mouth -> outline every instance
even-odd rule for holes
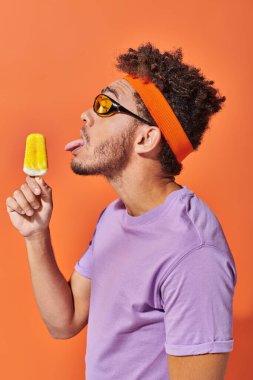
[[[80,148],[84,146],[84,140],[80,139],[79,140],[75,140],[67,144],[64,148],[64,150],[69,151],[73,154],[77,153],[77,152]]]
[[[73,154],[77,153],[77,152],[81,147],[85,145],[85,141],[84,136],[83,137],[81,130],[80,133],[81,139],[76,140],[72,141],[65,145],[64,149],[65,151],[69,151]]]

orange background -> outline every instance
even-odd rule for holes
[[[102,209],[118,196],[103,178],[77,176],[70,169],[71,155],[62,149],[66,143],[79,137],[79,131],[82,125],[80,118],[81,112],[92,105],[94,96],[107,84],[123,75],[114,69],[115,56],[131,47],[136,48],[140,43],[151,41],[163,51],[182,46],[185,62],[200,67],[207,78],[215,80],[215,84],[227,98],[224,109],[214,117],[199,149],[184,160],[184,171],[175,179],[178,183],[186,185],[200,196],[217,215],[222,225],[235,259],[238,275],[234,301],[234,349],[230,356],[226,380],[251,379],[253,375],[251,353],[253,348],[252,247],[252,136],[252,22],[251,18],[253,7],[249,1],[234,2],[221,0],[199,1],[141,1],[97,0],[89,3],[79,0],[13,1],[1,3],[0,42],[0,83],[1,195],[0,203],[1,259],[0,379],[53,380],[84,379],[84,358],[86,347],[86,328],[77,336],[69,340],[55,340],[51,338],[40,316],[33,293],[24,241],[11,224],[6,211],[5,200],[25,181],[25,175],[22,171],[26,135],[34,131],[45,134],[47,142],[49,169],[45,179],[53,189],[54,209],[51,225],[51,230],[56,259],[63,274],[68,280],[78,258],[82,255],[92,235],[96,221]]]

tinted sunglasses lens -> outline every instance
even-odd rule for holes
[[[95,100],[94,105],[94,111],[100,115],[106,115],[110,114],[110,111],[113,105],[111,100],[106,96],[102,95],[98,95]]]

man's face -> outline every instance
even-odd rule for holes
[[[119,113],[112,116],[103,118],[99,116],[91,108],[81,114],[81,119],[85,122],[81,130],[81,135],[85,141],[84,145],[77,150],[71,163],[71,168],[76,174],[83,175],[102,175],[111,179],[120,174],[130,161],[133,149],[133,145],[135,134],[137,128],[136,119],[128,115]],[[103,92],[134,113],[138,114],[137,107],[134,98],[134,91],[130,84],[124,78],[111,83]]]

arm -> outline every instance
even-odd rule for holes
[[[67,338],[73,336],[83,327],[87,324],[89,307],[90,280],[85,278],[78,274],[74,273],[68,283],[58,268],[54,255],[50,237],[49,224],[53,207],[51,188],[42,180],[27,177],[25,185],[24,183],[19,190],[14,191],[13,196],[7,198],[6,202],[7,208],[12,224],[25,239],[33,288],[38,306],[43,320],[52,336],[56,338]]]
[[[187,356],[178,356],[168,355],[169,374],[171,380],[224,380],[227,364],[229,357],[229,352],[225,353],[221,353],[207,354]]]
[[[51,335],[55,338],[63,338],[67,337],[71,334],[75,335],[74,333],[77,326],[73,326],[72,323],[74,319],[74,303],[72,291],[70,284],[66,280],[58,268],[54,255],[51,242],[49,229],[44,232],[33,235],[25,239],[27,250],[32,283],[35,296],[41,316],[47,327]],[[86,322],[86,315],[83,321]]]

